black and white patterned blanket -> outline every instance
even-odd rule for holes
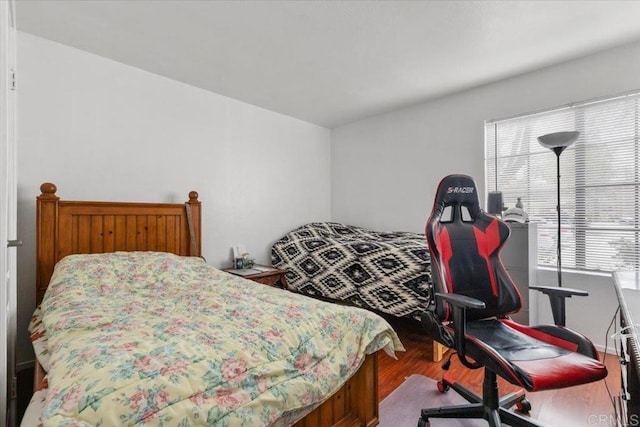
[[[301,293],[347,302],[354,305],[398,317],[419,318],[420,313],[425,310],[431,298],[432,290],[429,253],[424,235],[405,232],[379,232],[339,223],[325,222],[307,224],[288,233],[272,246],[272,264],[285,270],[289,287]]]

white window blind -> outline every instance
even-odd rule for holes
[[[485,122],[485,178],[487,191],[502,191],[505,206],[513,208],[519,196],[531,221],[538,222],[538,265],[557,266],[557,206],[556,154],[539,144],[537,137],[552,132],[576,130],[580,132],[579,138],[560,155],[561,211],[561,243],[563,268],[594,271],[640,270],[640,91],[616,97],[573,104],[568,106],[507,119]]]

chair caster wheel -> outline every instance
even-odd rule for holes
[[[520,412],[524,414],[528,414],[531,411],[532,407],[530,402],[526,399],[522,399],[522,400],[516,403],[516,409]]]
[[[430,427],[430,421],[426,420],[422,418],[420,418],[418,423],[418,427]]]
[[[442,381],[443,380],[441,380],[437,382],[437,387],[438,391],[442,393],[446,393],[450,388],[450,386]]]

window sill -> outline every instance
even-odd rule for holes
[[[613,273],[607,272],[587,270],[581,270],[566,268],[563,267],[562,270],[563,276],[564,274],[575,275],[583,275],[593,277],[600,277],[611,278]],[[554,267],[542,266],[538,266],[538,271],[544,272],[557,273],[557,269]]]

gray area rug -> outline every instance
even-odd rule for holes
[[[379,407],[380,427],[416,427],[420,416],[421,408],[427,408],[462,404],[467,403],[465,399],[452,390],[442,394],[437,390],[436,381],[421,375],[411,375],[395,390],[381,402]],[[443,419],[431,418],[431,427],[485,427],[489,424],[483,420],[455,419]]]

